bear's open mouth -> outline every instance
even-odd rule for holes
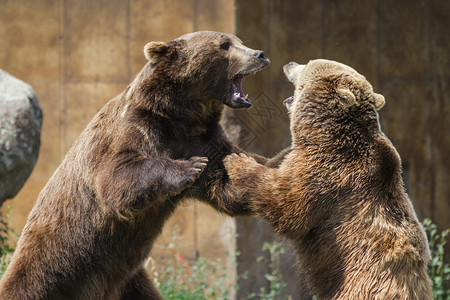
[[[253,104],[248,100],[248,94],[245,94],[242,89],[242,82],[243,78],[248,74],[238,74],[232,78],[232,100],[237,103],[241,105],[243,106],[241,107],[249,107]]]
[[[232,108],[247,108],[253,105],[248,98],[248,96],[243,91],[242,86],[242,82],[245,77],[250,74],[255,74],[259,71],[266,67],[270,61],[265,58],[263,59],[258,59],[258,62],[236,73],[231,79],[231,94],[223,103]]]

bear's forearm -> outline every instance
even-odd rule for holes
[[[235,153],[242,153],[246,152],[234,145],[228,140],[222,132],[222,129],[219,127],[214,139],[214,143],[210,142],[207,147],[203,147],[202,152],[196,154],[209,157],[208,165],[197,182],[189,189],[188,195],[198,199],[210,205],[219,212],[232,216],[246,215],[251,214],[248,204],[233,188],[230,183],[228,175],[223,164],[223,159],[228,155]],[[254,154],[255,158],[263,163],[268,159],[264,157]]]
[[[249,203],[238,193],[236,191],[230,183],[229,181],[223,185],[213,185],[209,190],[209,203],[212,204],[215,209],[230,216],[240,216],[251,215],[252,211],[249,206]]]
[[[225,160],[225,164],[229,175],[230,180],[227,187],[238,195],[242,202],[247,204],[251,211],[255,213],[259,202],[271,202],[276,196],[276,182],[275,178],[277,170],[268,168],[263,165],[257,163],[255,160],[244,155],[232,155]]]
[[[191,166],[190,161],[180,160],[173,160],[169,158],[159,158],[155,159],[134,155],[129,155],[120,157],[114,161],[108,163],[106,167],[98,172],[96,183],[98,195],[101,202],[108,209],[122,215],[127,215],[140,210],[164,198],[169,195],[175,195],[179,193],[189,185],[194,180],[196,169]]]
[[[211,170],[205,170],[200,180],[195,183],[188,191],[187,196],[196,198],[209,205],[219,212],[224,213],[230,216],[238,216],[251,214],[248,204],[237,192],[231,185],[228,177],[222,164],[222,167]]]

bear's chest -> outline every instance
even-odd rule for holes
[[[169,156],[174,159],[187,159],[193,156],[198,156],[206,146],[207,143],[208,142],[198,138],[184,138],[180,139],[174,139],[165,141],[165,148],[167,151]]]
[[[230,154],[231,150],[231,146],[228,141],[219,137],[213,136],[211,137],[188,137],[179,139],[165,140],[165,149],[167,149],[169,156],[174,159],[188,159],[193,156],[197,156],[208,157],[210,163],[217,160],[222,160],[226,155]]]

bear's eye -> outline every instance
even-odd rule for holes
[[[220,45],[221,49],[226,50],[228,50],[230,46],[230,42],[225,42]]]

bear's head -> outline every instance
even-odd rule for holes
[[[374,93],[371,85],[366,78],[350,67],[338,62],[322,59],[310,60],[306,65],[302,65],[292,62],[284,66],[283,70],[288,80],[294,84],[295,88],[294,96],[288,98],[284,102],[289,112],[291,119],[291,130],[296,131],[295,127],[299,125],[308,123],[309,127],[313,126],[318,127],[318,123],[324,123],[330,120],[363,118],[372,119],[378,122],[378,117],[376,111],[383,107],[385,100],[381,94]]]
[[[201,31],[184,35],[172,41],[166,42],[150,42],[144,48],[144,53],[153,71],[157,73],[157,78],[164,84],[168,83],[182,91],[186,99],[205,101],[215,100],[234,108],[243,108],[250,107],[251,103],[242,89],[242,80],[246,75],[257,72],[269,64],[269,60],[264,57],[263,51],[254,50],[244,46],[241,40],[233,35],[224,33],[208,31]]]

